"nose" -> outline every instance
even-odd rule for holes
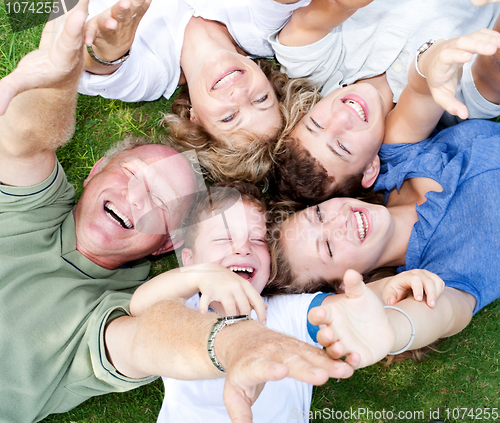
[[[235,86],[231,92],[230,95],[230,100],[231,100],[238,104],[243,104],[248,101],[249,96],[248,95],[248,90],[246,86]]]
[[[241,256],[248,256],[252,253],[250,244],[248,240],[247,240],[243,242],[240,242],[237,241],[233,243],[234,253],[235,254]]]
[[[327,130],[331,133],[334,132],[334,135],[338,135],[339,132],[353,129],[353,118],[349,111],[337,103],[333,108],[332,113],[328,122]]]
[[[347,233],[347,227],[348,217],[341,213],[335,215],[325,219],[324,221],[323,236],[324,236],[330,239],[344,239]]]

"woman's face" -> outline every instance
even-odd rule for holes
[[[199,123],[214,136],[229,135],[243,129],[255,134],[266,138],[275,136],[281,126],[281,118],[277,97],[268,79],[256,63],[239,53],[224,51],[220,51],[209,58],[189,81],[189,91],[192,107],[191,118]]]
[[[307,113],[301,120],[292,133],[292,137],[297,139],[327,171],[329,175],[335,178],[336,183],[343,183],[347,175],[354,175],[370,170],[375,171],[374,180],[378,174],[379,168],[378,153],[384,137],[386,113],[380,92],[369,83],[359,83],[335,91],[326,96]],[[368,187],[373,183],[369,174],[370,180],[364,181],[363,186]],[[376,169],[369,169],[372,164]]]
[[[389,246],[394,229],[394,222],[388,210],[383,206],[371,204],[349,198],[335,198],[322,203],[317,206],[313,206],[294,214],[284,227],[281,235],[285,253],[292,266],[294,272],[299,278],[308,276],[313,278],[320,277],[330,279],[342,278],[346,270],[351,269],[364,273],[380,266],[384,251]]]

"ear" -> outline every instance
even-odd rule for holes
[[[201,124],[200,123],[196,116],[195,111],[194,113],[192,106],[190,109],[190,121],[197,124]]]
[[[103,157],[97,161],[92,168],[89,174],[83,183],[84,188],[85,187],[93,176],[100,172],[101,168],[101,164],[104,159],[104,157]]]
[[[377,154],[373,160],[367,167],[363,173],[363,177],[361,183],[364,188],[368,188],[372,186],[375,182],[375,181],[379,174],[380,170],[380,159]]]
[[[182,260],[183,266],[189,266],[194,264],[193,253],[194,252],[190,249],[188,248],[183,248],[182,253]]]

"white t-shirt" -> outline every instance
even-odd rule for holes
[[[273,0],[219,0],[210,2],[206,0],[153,0],[148,10],[139,24],[129,58],[111,75],[95,75],[84,71],[78,90],[81,94],[98,95],[107,98],[114,98],[129,102],[146,101],[155,100],[162,96],[170,98],[176,89],[181,74],[180,59],[186,25],[193,16],[222,22],[226,25],[230,33],[241,48],[254,57],[269,57],[273,55],[273,51],[267,39],[270,33],[284,25],[295,9],[308,5],[311,0],[300,0],[296,3],[289,5],[277,3]],[[89,17],[95,16],[113,5],[117,0],[90,0]]]
[[[204,380],[196,381],[185,381],[163,378],[165,389],[165,396],[157,423],[231,423],[222,398],[225,379]],[[289,378],[278,381],[267,382],[263,390],[255,403],[252,407],[253,421],[259,423],[296,422],[299,415],[302,422],[306,422],[312,395],[312,385]],[[268,304],[267,315],[267,327],[276,331],[288,334],[312,345],[321,346],[312,340],[307,328],[307,314],[312,300],[318,294],[302,294],[301,295],[279,296],[264,301]],[[198,296],[194,296],[185,304],[198,310],[199,301]],[[234,348],[246,348],[243,344]]]
[[[385,72],[396,103],[407,82],[407,72],[415,57],[417,49],[425,42],[432,38],[450,38],[471,33],[482,28],[491,28],[500,12],[500,3],[479,7],[472,5],[470,0],[456,0],[443,2],[438,0],[376,0],[367,6],[358,10],[355,14],[321,40],[313,44],[301,47],[289,47],[281,45],[278,40],[279,30],[270,35],[269,40],[275,51],[277,59],[291,78],[308,77],[321,91],[325,95],[345,85],[350,85],[358,80],[379,75]]]

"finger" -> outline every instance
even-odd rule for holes
[[[218,300],[221,304],[224,310],[225,315],[228,316],[235,316],[241,314],[245,314],[244,312],[240,311],[238,311],[238,308],[234,298],[231,294],[231,297],[226,295],[218,299]],[[249,309],[248,302],[247,303],[247,307],[249,311]]]
[[[247,299],[250,303],[252,307],[255,311],[257,315],[258,321],[265,325],[267,320],[266,315],[266,306],[263,299],[259,293],[255,289],[252,285],[248,284],[244,284],[244,291]]]
[[[363,279],[361,274],[354,270],[350,269],[346,271],[344,277],[345,291],[346,297],[351,299],[354,298],[358,298],[362,296],[364,292],[368,289],[364,283],[363,284]]]
[[[130,0],[120,0],[120,1],[114,4],[111,8],[110,15],[117,21],[121,21],[124,19],[129,17],[130,12],[131,4]]]
[[[345,356],[346,356],[346,350],[345,345],[341,342],[340,341],[334,343],[330,346],[327,348],[327,352],[330,358],[335,359],[339,359]]]
[[[345,362],[349,364],[353,369],[357,369],[360,364],[361,360],[361,357],[359,353],[356,353],[355,352],[348,354],[346,357]]]
[[[422,278],[418,276],[414,276],[411,280],[411,287],[413,294],[414,299],[419,302],[423,300],[423,287],[425,282],[424,282],[423,278]]]
[[[252,417],[251,406],[255,401],[262,390],[266,381],[275,380],[280,380],[287,376],[288,372],[288,367],[283,364],[264,359],[258,359],[247,365],[243,369],[238,372],[229,372],[226,378],[223,394],[224,401],[230,418],[233,423],[248,423],[252,422]]]
[[[202,294],[200,298],[199,308],[200,312],[205,313],[207,313],[209,308],[209,305],[213,300],[210,295],[203,293]]]
[[[319,306],[311,309],[308,315],[308,319],[311,324],[316,325],[327,325],[332,322],[332,318],[333,312],[331,307],[325,306]]]
[[[458,116],[462,119],[467,119],[468,115],[468,110],[465,105],[455,98],[454,94],[453,94],[448,91],[444,92],[440,90],[432,90],[432,94],[435,102],[445,110],[449,112],[450,114]]]
[[[436,289],[434,280],[432,278],[428,278],[423,280],[424,287],[426,296],[426,303],[430,308],[434,307],[437,296],[436,295]]]
[[[316,336],[317,342],[321,344],[324,347],[328,347],[337,341],[338,339],[334,330],[328,326],[326,326],[321,328],[318,332]]]
[[[288,377],[314,385],[322,385],[330,378],[347,378],[351,376],[353,372],[352,367],[340,360],[333,359],[326,354],[323,350],[316,348],[317,352],[322,354],[311,355],[304,357],[296,356],[286,360],[289,370]]]
[[[383,302],[388,305],[393,305],[399,301],[398,296],[398,291],[396,290],[391,286],[390,286],[383,290],[382,296]]]

